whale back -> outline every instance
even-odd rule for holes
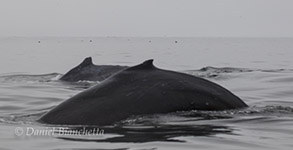
[[[60,78],[61,81],[77,82],[78,81],[101,81],[118,72],[128,67],[124,66],[114,65],[94,65],[91,57],[86,57],[80,64],[69,71]]]
[[[128,68],[114,75],[100,83],[72,97],[50,111],[41,118],[40,121],[53,124],[96,125],[106,125],[114,123],[135,115],[140,115],[160,113],[166,113],[179,111],[196,110],[221,110],[242,108],[247,106],[240,98],[221,86],[207,80],[186,74],[157,68],[153,64],[153,60],[148,60],[141,64],[133,67]]]

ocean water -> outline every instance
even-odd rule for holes
[[[99,38],[81,37],[77,38],[45,37],[36,38],[12,37],[2,37],[0,41],[0,150],[36,149],[38,150],[57,149],[67,150],[72,149],[131,149],[211,149],[224,150],[231,149],[288,150],[293,148],[293,38],[166,38],[104,37]],[[168,114],[141,116],[135,116],[123,121],[118,125],[99,127],[82,127],[54,126],[35,122],[39,117],[63,101],[93,85],[100,83],[86,81],[74,83],[59,82],[58,78],[89,56],[93,57],[94,64],[104,64],[135,65],[140,63],[147,59],[154,58],[154,64],[161,68],[174,70],[202,77],[222,85],[240,97],[249,105],[248,109],[225,111],[196,111],[176,112]],[[69,134],[73,130],[93,132],[88,134]]]

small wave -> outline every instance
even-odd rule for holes
[[[224,74],[226,75],[229,74],[229,75],[237,73],[243,73],[258,72],[275,73],[281,73],[279,72],[286,73],[293,73],[293,70],[291,69],[256,69],[242,68],[224,67],[216,67],[209,66],[196,70],[190,70],[182,71],[185,73],[200,77],[207,78],[211,78],[222,79]]]
[[[225,67],[220,68],[208,66],[206,67],[202,67],[204,68],[199,69],[199,71],[204,72],[208,72],[227,73],[243,72],[250,72],[254,71],[253,69],[241,68]]]
[[[243,112],[245,113],[254,114],[258,113],[256,114],[281,114],[285,115],[287,114],[292,115],[293,111],[293,108],[292,107],[284,106],[275,106],[271,105],[273,106],[268,105],[270,106],[260,107],[254,107],[250,110],[247,112]]]
[[[115,125],[147,125],[170,124],[191,124],[189,123],[195,124],[199,121],[209,121],[214,120],[231,119],[239,117],[248,116],[274,116],[293,117],[293,109],[292,107],[282,106],[266,106],[264,107],[251,107],[244,109],[227,110],[221,111],[200,111],[196,110],[188,111],[182,111],[173,113],[152,115],[136,116],[132,117],[120,122]]]
[[[244,72],[242,73],[248,72],[252,72],[256,71],[263,72],[292,72],[293,70],[293,69],[256,69],[242,68],[226,67],[218,67],[206,66],[208,67],[204,67],[196,71],[207,72],[224,73],[235,73]]]
[[[0,123],[11,124],[24,124],[28,125],[35,124],[40,124],[38,123],[37,123],[37,119],[39,119],[41,115],[45,114],[47,112],[45,111],[38,111],[40,112],[25,114],[9,114],[4,116],[0,116]]]
[[[16,83],[21,82],[48,82],[52,81],[57,80],[60,78],[61,74],[57,73],[51,73],[49,74],[32,75],[28,74],[18,74],[8,75],[0,76],[0,81],[5,82],[18,82]]]
[[[214,118],[218,119],[222,117],[223,118],[232,118],[236,116],[238,117],[239,116],[258,115],[265,116],[293,116],[293,107],[283,106],[277,105],[279,106],[267,105],[269,106],[259,107],[254,106],[244,109],[229,110],[221,111],[192,111],[188,113],[192,115],[193,113],[198,114],[196,113],[205,114],[209,116],[217,116]]]
[[[75,83],[89,84],[95,84],[100,83],[100,81],[96,81],[84,80],[80,80]]]
[[[155,125],[145,126],[133,125],[131,126],[122,126],[106,127],[98,128],[105,131],[105,133],[113,136],[103,136],[102,138],[96,139],[83,138],[70,136],[64,137],[61,136],[57,138],[72,141],[83,141],[88,142],[92,141],[97,142],[111,142],[115,143],[128,142],[137,143],[166,141],[164,142],[185,142],[185,139],[179,139],[176,137],[187,136],[209,136],[221,133],[222,134],[232,134],[233,129],[226,126],[214,125]],[[71,128],[70,130],[74,129],[75,130],[84,130],[84,127]],[[86,130],[92,130],[96,127],[87,127]]]
[[[225,67],[221,68],[214,67],[208,66],[209,67],[204,67],[200,69],[196,70],[192,70],[182,71],[185,73],[195,76],[205,78],[222,79],[224,79],[223,74],[241,73],[245,73],[254,71],[252,69],[240,68]],[[226,75],[225,75],[226,77],[228,76]]]

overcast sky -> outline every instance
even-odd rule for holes
[[[203,37],[220,37],[224,36],[243,37],[293,37],[293,0],[0,0],[0,36],[160,36]]]

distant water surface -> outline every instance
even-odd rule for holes
[[[250,149],[261,149],[265,150],[272,149],[292,150],[293,145],[293,38],[136,38],[132,37],[126,38],[111,37],[99,38],[82,37],[76,38],[42,38],[4,37],[0,39],[0,149],[16,150],[21,149],[148,149]],[[134,116],[114,126],[98,127],[105,133],[91,136],[83,135],[61,135],[66,131],[59,131],[54,135],[27,135],[32,129],[41,131],[56,128],[53,126],[41,124],[36,121],[40,116],[65,100],[93,85],[99,83],[91,82],[67,83],[58,81],[59,77],[67,71],[80,63],[84,58],[89,56],[93,57],[94,64],[104,64],[135,65],[140,63],[147,59],[154,59],[154,64],[159,67],[183,72],[210,80],[224,86],[243,99],[250,107],[242,110],[224,111],[217,112],[213,111],[200,111],[176,112],[169,114],[142,116]],[[57,129],[73,129],[66,126]],[[73,127],[77,130],[83,127]],[[88,130],[96,127],[87,127]]]

